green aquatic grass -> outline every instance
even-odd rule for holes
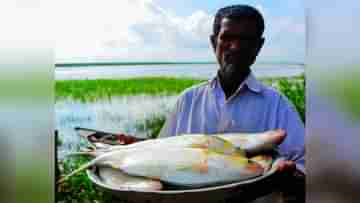
[[[166,120],[166,116],[164,115],[153,115],[148,118],[144,120],[136,122],[135,128],[140,131],[146,133],[147,138],[151,139],[156,138],[157,138]]]
[[[188,87],[201,82],[205,80],[203,80],[186,78],[182,79],[166,77],[150,77],[146,78],[127,79],[119,80],[80,80],[60,81],[56,81],[55,86],[55,92],[56,100],[64,99],[69,98],[82,101],[94,101],[100,99],[108,99],[114,96],[122,96],[142,94],[155,95],[163,94],[164,95],[178,94],[179,93]]]
[[[301,81],[281,80],[279,80],[278,85],[278,89],[293,103],[297,110],[303,122],[305,123],[305,80]]]
[[[125,96],[141,94],[154,95],[174,95],[178,94],[188,87],[205,81],[205,80],[186,78],[154,77],[150,77],[146,78],[127,79],[117,80],[80,80],[60,81],[56,81],[55,90],[56,100],[68,98],[85,102],[90,102],[103,99],[110,99],[114,96]],[[294,77],[260,78],[265,84],[273,86],[286,96],[288,97],[290,101],[294,104],[304,122],[305,122],[305,75]]]
[[[299,114],[303,122],[305,123],[306,119],[305,118],[305,109],[306,105],[305,100],[305,95],[306,80],[304,75],[300,75],[302,76],[286,79],[284,78],[273,81],[272,82],[272,83],[275,87],[277,89],[290,100],[295,107]]]
[[[156,77],[145,77],[143,78],[112,80],[103,79],[99,80],[76,80],[56,81],[55,86],[55,96],[57,100],[68,98],[85,102],[90,101],[95,101],[101,99],[108,99],[114,96],[124,96],[141,94],[154,95],[174,95],[193,85],[206,81],[206,80],[187,78]],[[279,80],[285,80],[289,79],[284,77],[282,78],[267,78],[259,79],[270,85],[271,84]],[[303,80],[303,76],[298,77],[294,77],[291,79],[298,79]]]
[[[85,203],[92,202],[104,203],[108,203],[112,202],[111,196],[107,193],[105,193],[97,188],[90,180],[87,176],[86,172],[83,171],[71,177],[67,180],[61,184],[57,185],[57,189],[56,196],[57,202]],[[59,164],[60,172],[63,175],[68,174],[90,160],[88,157],[80,156],[66,159],[61,163]]]

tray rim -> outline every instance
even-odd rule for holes
[[[276,158],[270,170],[269,170],[264,174],[251,179],[246,180],[238,182],[226,184],[218,186],[213,186],[209,187],[192,189],[176,190],[139,190],[131,189],[123,188],[125,189],[111,187],[101,182],[98,177],[94,172],[94,169],[88,169],[87,168],[86,173],[91,182],[100,187],[106,190],[109,190],[113,192],[136,192],[140,193],[157,194],[176,194],[187,193],[206,192],[223,189],[236,187],[239,186],[245,185],[259,181],[269,177],[273,175],[277,170],[279,163],[285,159],[281,157],[277,158]]]

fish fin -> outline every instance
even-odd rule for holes
[[[273,159],[271,155],[259,155],[255,156],[249,159],[259,164],[263,167],[265,171],[267,171],[271,168],[273,161]]]
[[[178,167],[177,170],[182,171],[189,171],[201,173],[207,173],[209,169],[208,166],[207,162],[199,162],[201,163],[194,164],[190,166]]]
[[[183,171],[191,170],[193,168],[190,166],[180,166],[176,168],[176,170]]]
[[[224,154],[228,154],[228,155],[236,153],[236,154],[240,154],[244,156],[246,155],[245,151],[236,147],[232,142],[221,137],[216,134],[212,135],[203,135],[207,138],[205,140],[200,143],[194,143],[190,145],[190,148],[209,149],[208,150],[214,151],[218,153]]]
[[[177,170],[182,171],[189,171],[203,173],[207,173],[209,169],[208,163],[208,159],[206,158],[196,163],[191,165],[181,166],[177,167]],[[209,150],[205,150],[205,156],[208,157],[209,153],[217,153],[215,152],[210,152]]]
[[[219,136],[215,135],[216,136],[211,136],[218,141],[219,141],[223,143],[222,147],[219,148],[215,146],[214,148],[210,148],[210,150],[213,150],[219,153],[231,155],[231,154],[235,154],[243,156],[246,156],[246,154],[245,150],[241,149],[242,148],[237,148],[233,143],[228,140],[225,139]]]
[[[194,148],[207,149],[208,147],[208,143],[194,143],[190,145],[190,148]]]
[[[251,157],[251,160],[258,161],[272,161],[272,156],[270,155],[257,155],[253,157]]]
[[[246,169],[254,173],[257,173],[262,174],[266,171],[264,167],[260,164],[254,161],[250,160],[249,159],[249,163],[246,165]]]
[[[227,159],[234,163],[242,165],[245,165],[249,163],[249,159],[245,156],[243,156],[240,154],[235,154],[227,156]]]

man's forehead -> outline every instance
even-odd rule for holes
[[[247,29],[243,31],[253,32],[257,32],[257,29],[256,22],[254,19],[248,18],[234,19],[226,17],[224,17],[221,21],[221,25],[220,29],[222,30],[235,29],[241,29],[245,28]]]

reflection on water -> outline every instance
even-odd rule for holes
[[[135,124],[155,115],[165,115],[172,107],[176,100],[177,96],[158,96],[139,95],[133,96],[114,97],[110,100],[104,100],[88,103],[83,103],[79,101],[67,100],[57,101],[55,105],[56,125],[56,129],[59,130],[60,137],[62,138],[62,144],[58,150],[60,160],[66,151],[76,151],[83,142],[74,130],[74,127],[80,127],[89,128],[116,133],[125,133],[138,136],[139,137],[145,137],[145,134],[135,129]]]

